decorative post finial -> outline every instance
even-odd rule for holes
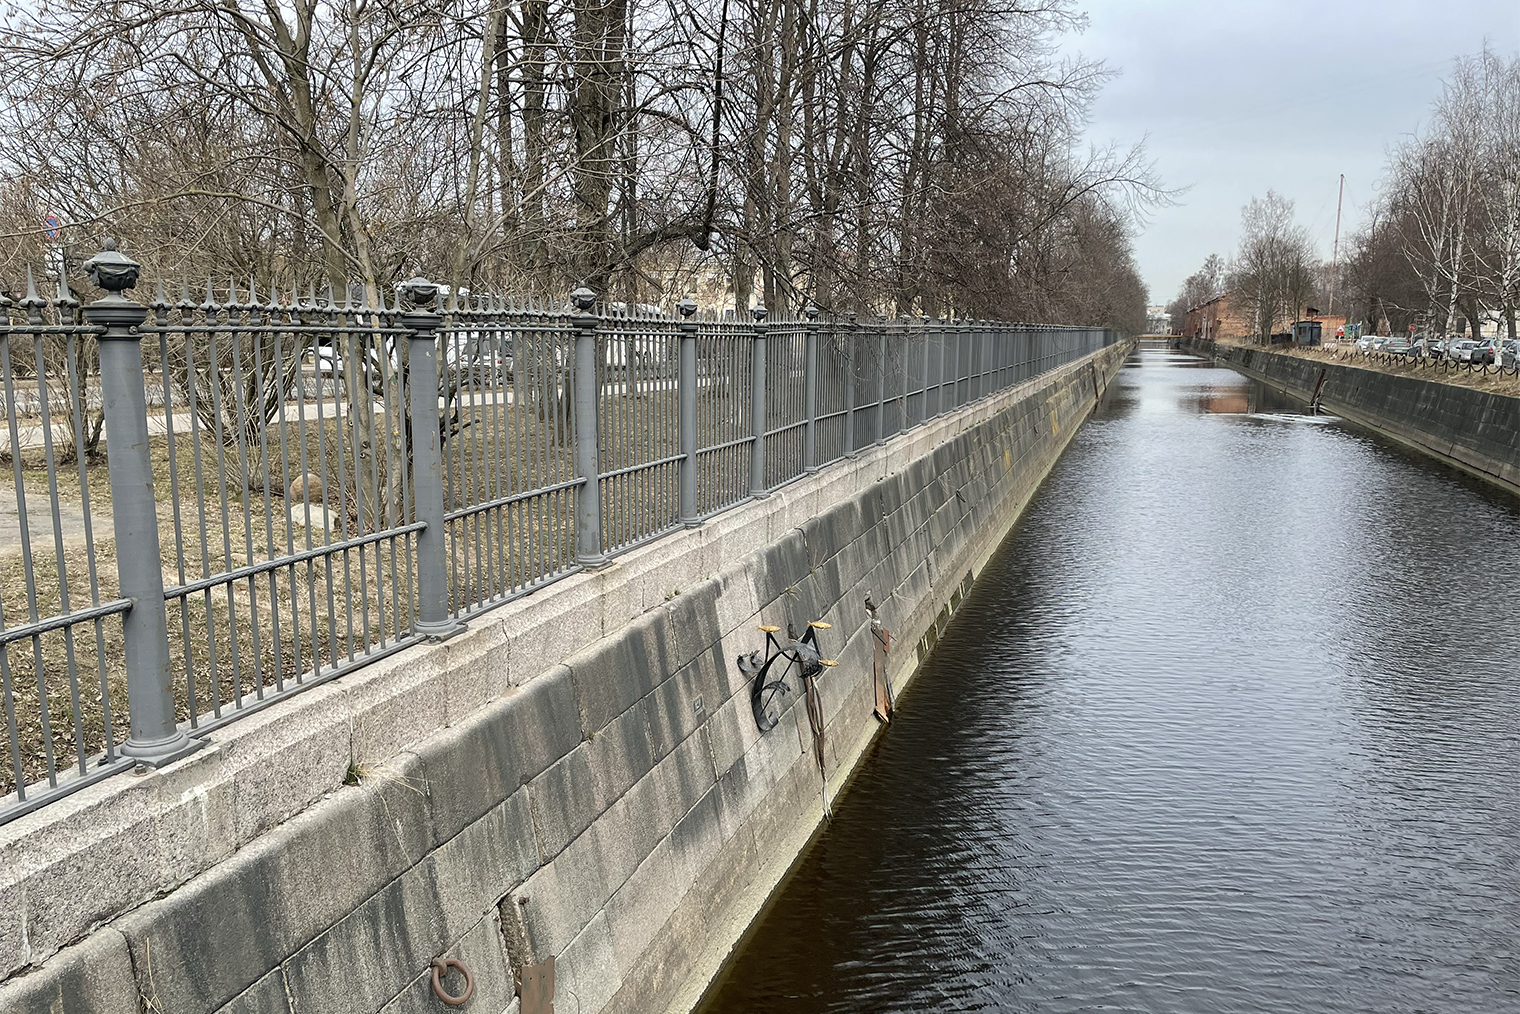
[[[141,267],[137,261],[117,251],[115,239],[107,238],[102,245],[102,250],[86,261],[82,266],[93,285],[108,292],[108,298],[115,297],[120,298],[121,291],[135,287]]]
[[[765,321],[768,315],[768,310],[763,304],[757,303],[751,310],[752,317],[756,323]]]
[[[689,296],[681,300],[677,305],[677,310],[683,318],[689,319],[694,316],[698,309],[698,304]]]
[[[568,295],[572,304],[580,313],[589,313],[595,304],[596,294],[583,284]]]
[[[438,295],[440,286],[421,276],[415,276],[400,283],[397,288],[398,294],[419,309],[431,306]]]

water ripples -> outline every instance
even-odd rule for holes
[[[1167,1014],[1246,1012],[1520,1011],[1520,624],[1515,501],[1331,421],[1304,418],[1234,374],[1161,353],[1146,353],[1124,371],[1112,402],[1082,432],[969,597],[824,833],[706,1004],[706,1012],[1128,1011]]]

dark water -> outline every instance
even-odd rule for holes
[[[1520,1012],[1520,504],[1477,483],[1329,421],[1284,413],[1234,373],[1156,351],[1132,359],[1109,406],[1083,430],[967,601],[825,832],[705,1006],[706,1012],[1130,1011],[1153,1012]]]

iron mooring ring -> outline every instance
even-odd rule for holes
[[[461,961],[451,958],[445,959],[440,957],[433,960],[431,967],[431,983],[434,994],[446,1005],[457,1006],[464,1004],[472,997],[474,989],[473,979],[469,970]],[[450,969],[457,969],[465,979],[464,991],[461,995],[455,996],[446,991],[442,983],[443,976],[447,975]]]

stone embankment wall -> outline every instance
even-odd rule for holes
[[[1327,363],[1269,351],[1179,338],[1180,348],[1215,357],[1217,361],[1302,401],[1311,402],[1317,396],[1321,409],[1516,493],[1520,493],[1520,399],[1414,377],[1395,375],[1345,364]]]
[[[555,958],[553,1005],[561,1013],[688,1011],[815,830],[877,731],[872,688],[873,637],[862,601],[871,594],[898,640],[889,667],[900,691],[968,586],[1097,402],[1131,348],[1123,344],[921,427],[691,530],[678,533],[477,618],[466,633],[439,646],[413,648],[233,725],[207,749],[157,772],[101,783],[7,826],[0,847],[0,1011],[21,1012],[211,1014],[441,1011],[427,972],[434,957],[456,957],[471,969],[475,993],[464,1010],[517,1013],[522,968]],[[827,620],[821,647],[840,663],[819,679],[827,731],[824,779],[814,758],[811,727],[795,693],[778,726],[760,733],[736,658],[764,645],[757,623],[804,628],[809,620]]]

